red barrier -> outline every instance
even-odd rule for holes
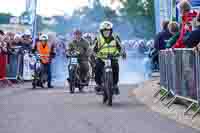
[[[0,80],[2,80],[6,78],[6,71],[7,59],[7,55],[2,53],[0,53]]]

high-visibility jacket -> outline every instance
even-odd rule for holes
[[[47,43],[44,47],[40,42],[38,43],[37,44],[37,50],[40,55],[41,61],[43,64],[48,64],[50,61],[50,55],[51,49],[50,49],[48,44]]]
[[[106,43],[106,42],[105,38],[101,35],[100,34],[97,38],[98,44],[98,48],[97,57],[100,58],[107,58],[108,54],[109,55],[115,56],[119,54],[120,52],[117,46],[117,41],[114,36],[114,41],[113,39],[110,43]]]

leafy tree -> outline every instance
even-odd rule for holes
[[[10,19],[12,16],[10,13],[0,13],[0,24],[8,24]]]
[[[133,26],[133,34],[134,34],[138,37],[148,37],[152,36],[155,32],[155,28],[154,11],[154,0],[148,0],[144,1],[138,0],[127,0],[125,1],[121,0],[121,1],[124,6],[125,7],[121,10],[121,14],[122,12],[124,18],[128,19],[132,24]]]

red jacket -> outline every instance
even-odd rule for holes
[[[183,39],[187,31],[185,28],[185,27],[187,23],[191,23],[194,17],[196,17],[198,13],[195,11],[191,11],[193,12],[188,12],[184,14],[183,13],[182,19],[182,23],[181,32],[179,38],[173,47],[174,48],[185,48],[186,47],[184,43],[183,44]],[[192,25],[189,30],[190,33],[192,30]]]
[[[6,76],[6,71],[7,59],[7,55],[2,53],[0,53],[0,67],[1,65],[0,74],[0,80],[5,78]]]

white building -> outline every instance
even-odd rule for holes
[[[19,17],[11,17],[9,21],[10,24],[19,24],[20,22],[20,21]]]

